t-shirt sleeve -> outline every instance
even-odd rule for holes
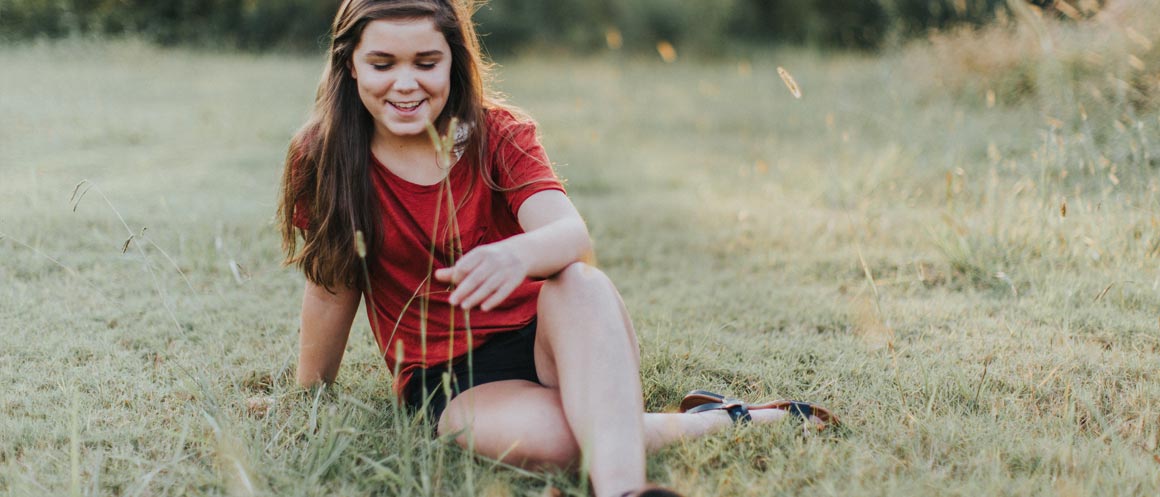
[[[301,195],[296,200],[291,220],[292,224],[299,229],[305,231],[309,230],[310,225],[311,199],[306,195]],[[291,166],[292,181],[296,183],[303,180],[300,175],[302,174],[302,163],[304,159],[301,153],[296,150]]]
[[[508,207],[513,216],[517,216],[520,208],[525,201],[536,193],[549,190],[565,191],[562,181],[557,176],[538,138],[535,125],[527,122],[514,122],[504,129],[500,130],[499,143],[496,151],[495,162],[497,183],[503,190]]]
[[[309,206],[309,202],[304,198],[299,198],[295,205],[292,220],[293,225],[299,229],[304,231],[308,230],[310,225]]]

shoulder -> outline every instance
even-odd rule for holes
[[[513,146],[520,148],[525,148],[538,144],[539,136],[536,122],[530,117],[517,109],[502,107],[493,107],[486,110],[485,118],[488,147],[493,153]]]
[[[489,108],[485,111],[485,122],[487,130],[490,135],[510,135],[513,133],[521,131],[535,131],[537,124],[531,117],[517,109],[496,106]]]

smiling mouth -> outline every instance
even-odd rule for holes
[[[404,112],[411,111],[419,107],[425,100],[419,100],[421,101],[407,102],[401,102],[387,101],[390,105],[399,110]]]

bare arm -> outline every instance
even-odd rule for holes
[[[453,267],[439,270],[435,276],[439,281],[455,283],[457,287],[450,297],[450,303],[469,309],[479,305],[484,312],[497,306],[527,277],[545,278],[555,274],[570,264],[583,260],[591,253],[591,242],[586,226],[568,197],[560,191],[549,190],[534,194],[522,204],[517,215],[524,233],[491,244],[478,247],[467,254]]]
[[[347,341],[352,323],[360,302],[361,291],[344,287],[336,289],[336,293],[332,293],[323,287],[307,281],[302,304],[297,381],[300,386],[307,387],[313,386],[320,382],[331,383],[336,379]]]
[[[518,220],[525,233],[503,240],[507,247],[528,264],[528,277],[545,278],[556,274],[570,264],[583,260],[589,256],[592,248],[590,236],[583,220],[569,198],[562,191],[548,190],[533,195],[522,204],[518,213]]]

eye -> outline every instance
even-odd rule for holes
[[[422,62],[424,63],[420,63],[416,64],[419,68],[427,70],[435,68],[438,64],[434,62]]]
[[[394,65],[389,63],[384,63],[382,64],[372,64],[372,67],[377,70],[382,71],[389,69]]]

